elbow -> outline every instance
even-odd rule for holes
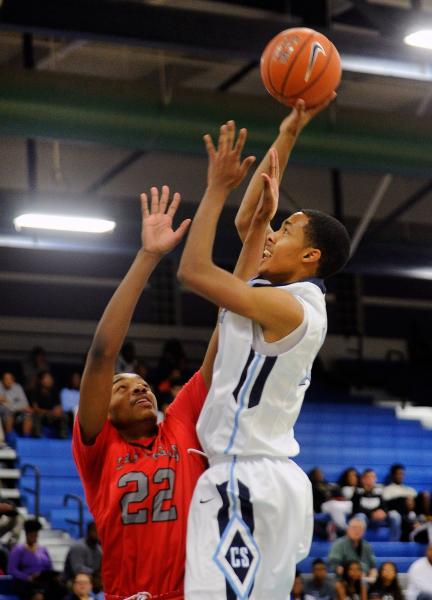
[[[180,283],[188,287],[192,287],[194,278],[193,276],[196,271],[193,267],[186,265],[181,262],[178,269],[177,274],[177,278]]]
[[[115,361],[117,357],[118,352],[117,348],[111,348],[111,347],[108,341],[104,342],[103,340],[96,337],[93,341],[88,353],[88,358],[95,362],[104,362],[108,360]]]

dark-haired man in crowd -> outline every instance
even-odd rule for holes
[[[59,393],[55,386],[54,378],[49,371],[42,371],[37,376],[37,383],[30,397],[35,416],[35,429],[36,435],[40,436],[42,426],[44,425],[52,428],[60,438],[65,439],[68,437],[67,418],[62,408]]]
[[[333,581],[328,574],[325,562],[320,558],[316,558],[312,564],[312,578],[305,583],[304,590],[306,600],[332,600],[335,595],[335,586]]]
[[[65,561],[64,576],[67,581],[72,580],[79,573],[86,573],[91,576],[101,569],[102,553],[95,522],[91,521],[87,526],[86,537],[72,544],[69,550]]]
[[[400,514],[395,510],[388,510],[382,496],[382,489],[376,486],[376,475],[373,469],[365,469],[362,474],[361,479],[361,487],[357,488],[352,498],[353,506],[353,514],[358,518],[363,519],[367,526],[376,527],[383,525],[388,525],[390,529],[390,541],[399,541],[401,536],[401,525],[402,519]]]

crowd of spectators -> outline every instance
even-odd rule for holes
[[[50,364],[45,350],[41,347],[34,347],[18,370],[21,378],[10,370],[0,371],[0,445],[13,439],[14,433],[27,437],[41,437],[47,434],[60,438],[70,438],[74,418],[78,409],[81,373],[79,369],[73,368],[65,375],[57,376],[55,367]],[[116,364],[116,372],[135,372],[150,383],[158,399],[159,420],[163,419],[166,410],[191,374],[184,349],[179,340],[171,339],[164,344],[159,361],[155,367],[149,368],[143,360],[137,357],[134,344],[129,341],[124,344]]]
[[[425,543],[432,540],[432,517],[429,491],[418,491],[404,484],[405,468],[402,464],[394,464],[390,468],[384,484],[378,484],[375,471],[369,467],[360,474],[352,467],[345,469],[337,482],[328,482],[320,469],[316,467],[308,473],[312,486],[315,514],[328,515],[328,520],[316,519],[316,532],[319,537],[332,540],[346,532],[349,519],[353,517],[364,522],[366,527],[373,530],[385,526],[389,528],[389,541],[405,541],[412,540]]]

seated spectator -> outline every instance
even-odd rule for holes
[[[80,394],[81,374],[76,371],[71,374],[68,386],[61,389],[60,393],[60,397],[62,408],[68,419],[69,425],[73,426],[73,420],[77,412],[79,403]]]
[[[432,520],[429,520],[424,523],[415,523],[414,528],[409,537],[409,541],[414,541],[418,543],[427,544],[432,544]]]
[[[340,489],[342,494],[347,500],[351,500],[354,493],[356,489],[360,484],[360,479],[359,474],[354,467],[349,467],[343,471],[338,480],[338,485]]]
[[[68,436],[67,419],[61,406],[59,394],[54,385],[54,380],[52,374],[48,371],[44,371],[38,374],[37,384],[30,397],[35,416],[35,423],[36,435],[41,436],[41,427],[45,425],[53,428],[59,438],[66,439]]]
[[[91,521],[87,527],[86,537],[72,544],[65,559],[64,576],[67,581],[72,580],[77,573],[85,573],[92,576],[101,569],[102,552],[95,523]]]
[[[293,600],[303,600],[305,599],[305,595],[303,589],[303,580],[300,572],[296,570],[295,578],[291,592],[290,599]]]
[[[343,572],[343,565],[349,561],[358,561],[365,576],[375,580],[377,574],[376,567],[376,560],[371,546],[367,541],[363,539],[366,528],[364,521],[353,517],[348,524],[346,535],[340,538],[333,543],[328,558],[328,562],[337,575],[341,576]]]
[[[325,563],[321,558],[316,558],[312,564],[312,578],[304,584],[304,592],[306,600],[333,600],[335,593],[335,588],[333,580],[329,577]]]
[[[432,544],[429,544],[426,552],[426,556],[415,561],[411,565],[408,572],[407,600],[432,600]]]
[[[4,501],[0,501],[0,536],[1,538],[9,532],[9,537],[6,543],[9,548],[10,548],[18,542],[24,523],[24,518],[18,511],[16,507],[12,502],[6,500]],[[7,570],[7,556],[6,558],[6,563],[0,562],[0,567],[5,574]],[[1,546],[0,548],[0,557],[1,555]]]
[[[316,467],[309,472],[308,476],[312,484],[314,512],[319,513],[326,513],[330,516],[331,520],[327,527],[327,531],[329,539],[336,537],[336,532],[342,535],[346,529],[346,517],[352,513],[352,502],[346,499],[342,496],[338,486],[335,484],[329,483],[324,479],[324,475],[320,469]]]
[[[390,541],[399,541],[401,536],[401,516],[397,511],[393,510],[388,511],[382,497],[382,490],[376,486],[376,475],[373,469],[365,469],[361,477],[361,487],[357,488],[352,498],[353,508],[353,515],[364,520],[366,525],[375,528],[384,524],[389,526],[390,530]]]
[[[28,394],[36,387],[38,375],[43,371],[50,371],[50,366],[45,351],[41,346],[36,346],[31,351],[27,359],[23,362],[22,369],[25,381],[24,386]]]
[[[401,464],[393,464],[386,479],[388,483],[383,489],[383,498],[390,509],[395,509],[403,516],[407,514],[411,511],[415,511],[418,514],[428,515],[430,512],[430,496],[428,492],[422,492],[418,493],[415,489],[404,484],[405,472],[405,467]]]
[[[397,568],[393,562],[384,562],[380,566],[376,582],[372,585],[369,591],[369,598],[376,600],[404,600],[404,599],[398,579]]]
[[[77,572],[73,578],[72,587],[72,592],[63,598],[63,600],[90,600],[95,598],[92,592],[92,580],[91,576],[87,573],[81,572]]]
[[[52,562],[48,552],[46,548],[37,544],[38,534],[41,528],[39,521],[35,519],[31,519],[26,521],[24,525],[26,540],[26,544],[17,544],[11,551],[9,557],[8,573],[13,577],[13,582],[16,592],[22,600],[28,600],[33,599],[36,593],[41,593],[43,600],[58,600],[64,597],[66,590],[61,584],[57,573],[53,571]]]
[[[19,429],[23,436],[29,437],[33,432],[34,426],[33,410],[29,405],[27,397],[22,386],[16,382],[13,374],[9,372],[4,372],[0,384],[0,413],[6,434],[10,434],[15,426]]]
[[[367,590],[366,586],[362,581],[362,568],[358,560],[351,560],[344,565],[341,579],[336,582],[335,587],[337,600],[367,600]]]

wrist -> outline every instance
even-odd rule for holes
[[[209,182],[206,189],[206,195],[211,194],[213,200],[218,200],[224,202],[226,198],[233,188],[226,184],[221,183],[217,182]]]
[[[153,252],[142,247],[137,254],[137,259],[143,261],[147,263],[154,264],[155,267],[161,260],[164,257],[165,253]]]

